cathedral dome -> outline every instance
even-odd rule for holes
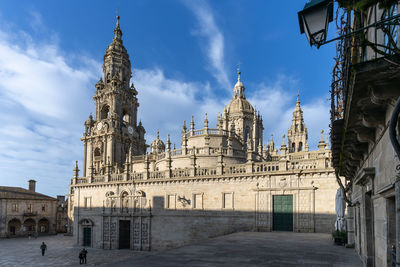
[[[160,153],[165,151],[165,145],[163,141],[159,139],[159,131],[157,131],[157,138],[151,143],[150,148],[150,152],[154,154],[156,153]]]
[[[238,79],[233,89],[234,93],[232,101],[226,106],[224,112],[229,113],[227,114],[244,113],[249,113],[253,114],[254,110],[254,109],[250,103],[246,100],[245,93],[245,88],[241,80],[241,73],[239,69],[238,74]]]
[[[254,113],[254,109],[250,102],[243,98],[234,98],[225,108],[224,112],[227,112],[228,114],[243,113],[249,113],[253,114]]]

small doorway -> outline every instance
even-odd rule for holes
[[[129,249],[130,247],[130,221],[128,220],[120,220],[119,223],[119,249]]]
[[[83,246],[87,246],[90,247],[91,245],[91,233],[92,235],[91,231],[92,229],[88,227],[84,227],[83,230]]]
[[[273,198],[273,230],[276,231],[293,231],[293,195],[274,195]]]
[[[12,235],[12,236],[17,234],[17,231],[19,231],[21,226],[21,222],[17,219],[15,219],[11,220],[8,224],[9,224],[9,234]]]

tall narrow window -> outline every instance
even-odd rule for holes
[[[231,192],[229,193],[222,193],[222,208],[225,209],[233,209],[233,193]]]
[[[174,195],[168,195],[167,198],[167,208],[170,209],[175,209],[176,207],[176,196]]]
[[[101,110],[101,119],[107,119],[109,116],[109,107],[108,105],[104,105]]]
[[[199,194],[193,194],[193,208],[196,209],[203,209],[203,194],[197,193]]]
[[[18,212],[18,204],[14,203],[12,205],[12,211],[14,212]]]
[[[84,200],[84,207],[88,209],[91,209],[91,197],[85,197]]]
[[[31,213],[33,210],[32,204],[28,204],[27,207],[27,211]]]
[[[298,150],[299,152],[303,150],[303,146],[302,142],[299,142]]]

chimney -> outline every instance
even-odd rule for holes
[[[32,179],[28,181],[29,185],[29,190],[35,192],[36,182],[36,181]]]

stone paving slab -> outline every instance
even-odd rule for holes
[[[39,237],[36,239],[20,238],[0,239],[0,266],[16,266],[20,267],[33,266],[80,266],[78,257],[81,247],[73,247],[73,241],[71,236],[56,235],[58,236],[51,236]],[[87,266],[94,266],[112,262],[116,260],[120,261],[136,255],[142,255],[147,252],[140,252],[129,250],[107,250],[90,248],[86,248],[88,251],[88,262]],[[47,250],[45,256],[41,256],[40,246],[42,242],[45,242],[47,246]]]
[[[203,241],[198,243],[145,256],[138,256],[133,259],[127,259],[112,264],[118,266],[232,266],[339,266],[364,266],[354,249],[347,249],[342,246],[335,246],[329,234],[309,233],[273,232],[243,232],[232,234]]]
[[[253,232],[243,232],[210,239],[194,244],[159,252],[140,252],[129,250],[107,250],[88,248],[88,266],[185,266],[363,266],[354,249],[347,249],[342,246],[334,246],[329,234],[278,232],[259,233]],[[0,239],[0,266],[79,266],[78,254],[81,248],[72,246],[72,237],[59,235],[55,236],[40,237],[36,239],[21,238],[7,239]],[[41,256],[40,245],[43,241],[47,244],[48,248],[44,257]]]

